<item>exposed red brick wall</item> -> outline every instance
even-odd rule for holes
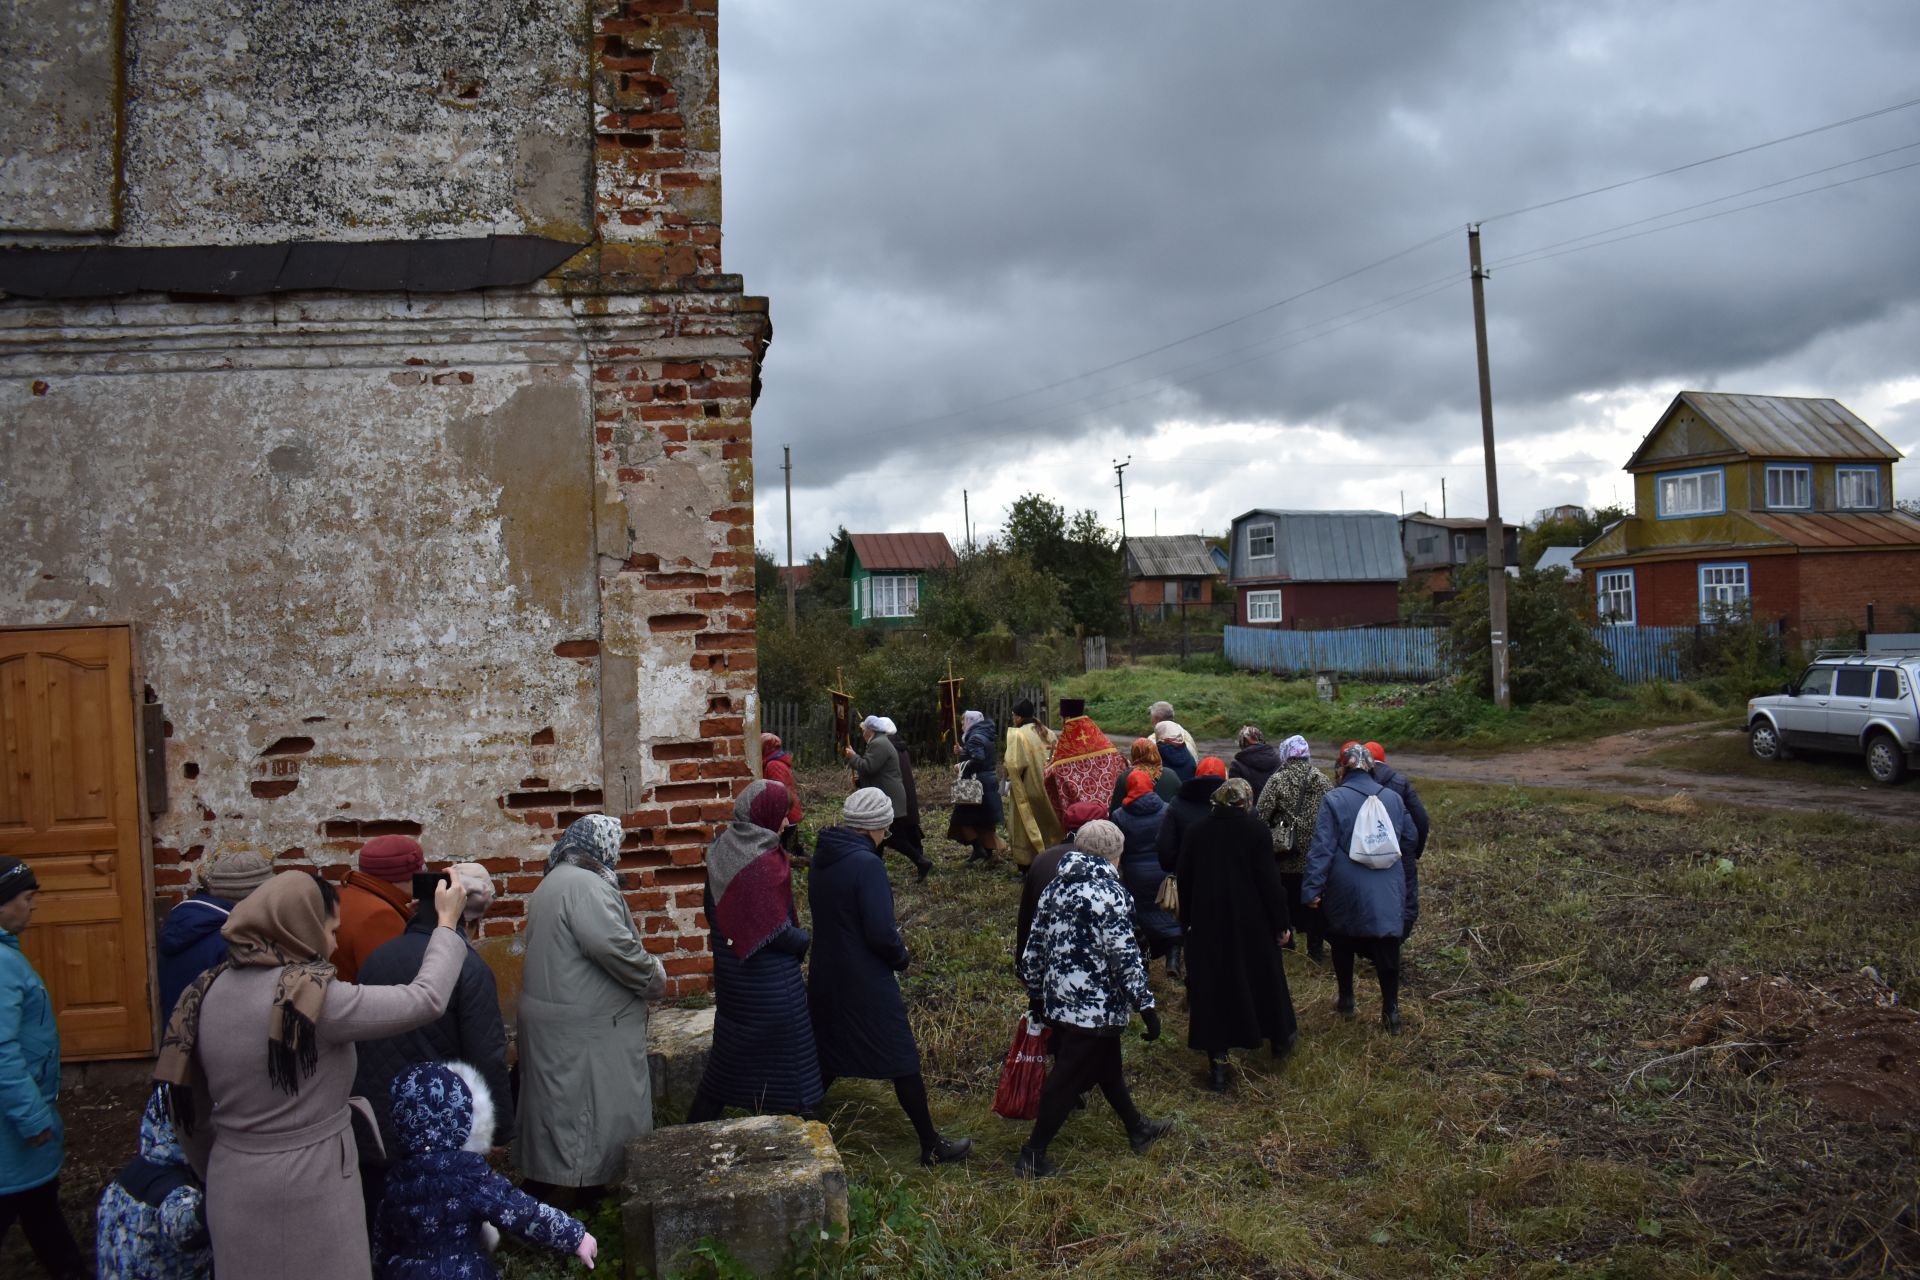
[[[1900,551],[1801,554],[1800,629],[1809,637],[1837,635],[1866,628],[1866,605],[1874,604],[1877,630],[1907,630],[1901,619],[1902,608],[1920,608],[1920,549]]]
[[[1169,581],[1180,582],[1174,579],[1130,579],[1127,601],[1130,606],[1149,606],[1179,603],[1166,599],[1166,586]],[[1197,599],[1188,601],[1189,605],[1211,604],[1213,599],[1213,579],[1201,579]]]
[[[1791,555],[1756,555],[1741,553],[1634,565],[1637,621],[1642,626],[1691,626],[1700,622],[1699,566],[1703,564],[1745,563],[1748,567],[1749,588],[1754,616],[1770,622],[1785,618],[1789,629],[1799,629],[1799,595],[1801,575],[1799,557]],[[1587,575],[1590,580],[1601,570],[1593,570]]]

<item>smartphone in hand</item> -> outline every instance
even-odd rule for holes
[[[428,871],[413,874],[411,884],[413,899],[432,907],[437,886],[443,882],[449,882],[451,878],[450,873],[445,871],[434,872]]]

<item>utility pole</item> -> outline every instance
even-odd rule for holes
[[[787,544],[786,589],[787,618],[789,634],[793,634],[796,629],[795,584],[794,576],[791,493],[791,477],[792,471],[790,446],[783,446],[783,468],[785,484],[786,510],[786,540]]]
[[[1447,518],[1447,507],[1446,480],[1443,475],[1441,478],[1442,502],[1442,518]]]
[[[966,546],[970,552],[973,546],[969,496],[968,491],[963,488],[963,522]]]
[[[1499,512],[1494,432],[1483,283],[1487,273],[1482,264],[1479,223],[1467,227],[1486,481],[1491,666],[1494,702],[1504,709],[1512,706],[1509,678],[1507,579],[1505,570],[1503,526]]]
[[[1117,461],[1113,464],[1117,479],[1117,486],[1119,493],[1122,549],[1124,550],[1127,538],[1125,505],[1124,498],[1124,470],[1132,463],[1130,454],[1125,462]]]

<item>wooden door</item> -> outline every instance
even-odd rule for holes
[[[23,949],[48,986],[58,1019],[64,1058],[75,1059],[143,1055],[154,1050],[149,989],[151,915],[141,858],[130,634],[125,626],[0,631],[0,852],[29,862],[41,887],[33,920],[21,937]]]

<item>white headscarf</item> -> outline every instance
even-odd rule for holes
[[[960,730],[963,735],[975,725],[985,719],[984,713],[977,710],[967,710],[962,714]]]
[[[861,727],[871,729],[879,735],[891,735],[897,732],[897,726],[890,718],[876,715],[869,715],[863,719]]]

